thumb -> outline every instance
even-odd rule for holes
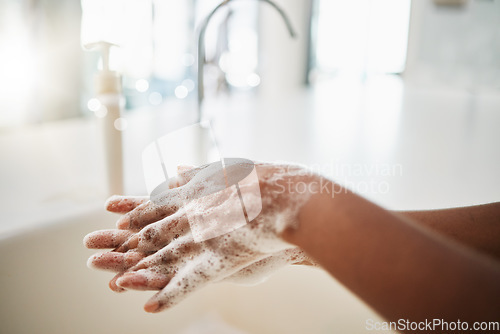
[[[171,204],[172,200],[179,199],[182,191],[183,193],[183,187],[185,184],[176,183],[178,184],[175,186],[171,185],[176,180],[172,178],[167,181],[163,183],[158,186],[151,192],[150,196],[150,200],[153,204],[162,206],[166,205]]]
[[[193,165],[178,165],[177,168],[177,173],[180,174],[181,174],[190,170],[194,169],[196,167]]]
[[[178,182],[179,186],[184,185],[190,181],[202,168],[201,167],[197,167],[190,165],[180,165],[178,166],[177,167],[177,173],[179,175],[175,178]]]

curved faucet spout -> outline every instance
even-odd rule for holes
[[[205,54],[205,35],[207,27],[213,16],[219,9],[236,0],[225,0],[215,7],[205,19],[200,27],[198,38],[197,69],[198,73],[197,78],[197,89],[198,97],[197,95],[198,105],[198,121],[201,121],[202,111],[202,105],[204,98],[204,76]],[[296,34],[286,13],[277,4],[270,0],[258,0],[258,1],[267,3],[279,13],[283,20],[288,30],[291,37],[295,39]]]

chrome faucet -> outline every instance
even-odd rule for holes
[[[211,19],[216,12],[221,8],[236,0],[225,0],[214,8],[210,13],[205,19],[201,25],[198,37],[198,43],[197,62],[198,66],[197,71],[198,71],[197,80],[197,94],[198,92],[197,101],[197,112],[198,122],[201,121],[202,113],[202,105],[204,98],[204,76],[205,54],[205,35],[207,27]],[[288,17],[282,9],[276,4],[270,0],[257,0],[260,1],[265,2],[272,6],[281,16],[288,30],[291,37],[295,39],[296,34],[292,26]]]

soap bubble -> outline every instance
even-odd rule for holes
[[[147,80],[143,79],[138,79],[135,85],[136,90],[140,92],[146,92],[149,88],[149,84]]]
[[[190,92],[195,88],[195,84],[193,80],[189,79],[186,79],[182,81],[182,86],[186,87],[189,92]]]
[[[106,107],[106,106],[100,104],[99,108],[93,112],[98,118],[103,118],[107,115],[108,111]]]
[[[101,105],[100,101],[96,98],[92,98],[88,100],[87,105],[87,106],[90,111],[97,112],[101,106]]]
[[[247,84],[252,87],[256,87],[260,84],[261,80],[259,75],[255,73],[251,73],[247,78]]]
[[[117,130],[122,131],[126,130],[128,123],[126,119],[119,117],[121,118],[116,119],[114,123],[114,126]]]
[[[175,92],[175,96],[180,99],[184,99],[188,94],[189,93],[188,89],[184,86],[182,85],[180,85],[176,87]]]
[[[156,92],[152,92],[149,96],[149,100],[150,104],[154,105],[158,105],[162,103],[163,99],[162,95],[160,93]]]
[[[193,65],[195,60],[193,55],[191,54],[184,54],[181,58],[181,62],[184,66],[188,67]]]

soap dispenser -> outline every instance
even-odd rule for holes
[[[123,194],[123,160],[122,133],[117,126],[120,122],[121,113],[120,113],[123,102],[123,98],[121,94],[121,78],[117,72],[110,70],[109,63],[109,56],[111,47],[117,45],[103,41],[84,45],[87,50],[97,50],[101,53],[102,61],[102,68],[95,76],[95,86],[96,96],[100,104],[99,116],[101,116],[100,123],[104,148],[106,167],[107,171],[108,195],[119,194]]]

